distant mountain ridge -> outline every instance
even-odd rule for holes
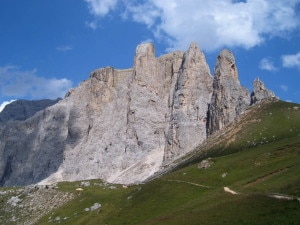
[[[126,184],[142,182],[166,165],[191,151],[205,140],[207,136],[221,129],[238,117],[251,105],[264,99],[275,97],[274,93],[265,88],[264,84],[258,80],[254,80],[254,89],[252,93],[240,85],[234,56],[230,51],[224,50],[218,55],[214,76],[211,75],[204,55],[196,44],[192,43],[186,52],[178,51],[156,58],[154,46],[148,42],[137,46],[133,69],[119,70],[109,67],[96,70],[92,72],[89,79],[83,82],[76,88],[69,91],[64,99],[49,107],[22,121],[0,127],[0,185],[23,185],[40,182],[45,183],[99,178],[109,182]]]
[[[5,106],[3,110],[0,114],[0,122],[16,121],[23,121],[29,118],[35,114],[37,112],[44,109],[57,103],[62,98],[60,98],[53,100],[49,99],[37,100],[17,100]]]

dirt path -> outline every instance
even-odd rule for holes
[[[244,187],[247,187],[255,185],[268,179],[272,177],[285,171],[289,169],[291,167],[287,167],[282,169],[281,169],[268,174],[258,178],[252,181],[251,181],[244,185]]]
[[[271,198],[287,200],[298,200],[300,203],[300,197],[295,196],[291,196],[282,194],[267,194],[265,195]],[[191,185],[203,188],[212,188],[209,186],[203,185],[191,182],[184,181],[180,180],[176,180],[168,179],[165,181],[181,183],[185,183]],[[224,191],[233,195],[238,195],[241,194],[233,190],[228,187],[223,187]],[[270,174],[266,176],[274,175],[274,173]],[[275,172],[279,173],[277,172],[282,172],[282,170],[278,171]],[[287,169],[286,167],[285,169]]]
[[[199,184],[185,181],[179,180],[175,180],[167,179],[169,180],[165,180],[168,181],[173,182],[184,183],[196,186],[206,188],[211,188],[211,187]]]

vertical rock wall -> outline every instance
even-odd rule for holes
[[[192,43],[187,51],[183,56],[182,64],[179,71],[174,78],[176,80],[173,89],[170,108],[170,120],[169,127],[167,131],[165,153],[165,162],[171,161],[189,151],[202,141],[206,139],[206,125],[208,105],[210,101],[212,90],[212,78],[204,55],[196,44]]]
[[[235,63],[235,59],[232,53],[228,50],[222,50],[217,59],[217,61],[215,69],[213,85],[213,92],[211,101],[208,113],[209,120],[208,125],[208,134],[211,134],[218,130],[224,128],[227,124],[231,122],[236,118],[242,113],[243,113],[250,104],[250,95],[248,90],[240,85],[237,68]]]
[[[144,43],[137,47],[133,68],[121,70],[107,67],[91,72],[89,79],[83,82],[76,88],[69,91],[64,99],[29,118],[24,121],[0,124],[0,185],[22,185],[40,182],[45,183],[99,178],[107,181],[126,184],[131,183],[141,182],[151,176],[162,167],[192,150],[206,139],[207,135],[223,128],[241,114],[250,104],[250,96],[248,91],[240,85],[234,57],[230,51],[224,50],[218,55],[214,78],[212,77],[204,55],[196,44],[192,43],[186,52],[177,51],[156,58],[154,46],[150,43]],[[256,81],[252,97],[254,103],[273,94],[264,89],[263,84]]]

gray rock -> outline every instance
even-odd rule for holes
[[[81,184],[80,185],[84,187],[86,187],[90,186],[90,182],[88,181],[81,181]]]
[[[215,72],[213,84],[213,92],[211,101],[208,113],[209,118],[208,125],[208,134],[212,134],[216,131],[221,129],[231,122],[241,114],[249,107],[250,103],[250,95],[248,90],[240,85],[237,68],[235,63],[235,59],[232,53],[228,50],[222,50],[217,59],[217,63],[215,68]]]
[[[18,206],[16,205],[22,201],[22,199],[21,199],[17,196],[14,196],[10,198],[7,202],[9,204],[13,206]]]
[[[181,65],[176,71],[179,71],[173,75],[173,85],[171,91],[171,96],[169,102],[170,111],[169,116],[170,120],[169,127],[167,132],[165,152],[164,158],[165,162],[171,161],[181,156],[194,148],[206,138],[206,128],[207,112],[212,92],[212,85],[213,79],[212,77],[204,55],[196,44],[192,43],[187,51],[183,56]]]
[[[93,211],[98,209],[101,208],[101,204],[99,203],[94,203],[94,205],[90,207],[90,210]]]
[[[259,103],[260,102],[264,99],[273,98],[277,98],[274,93],[274,92],[266,88],[263,82],[258,79],[260,78],[258,78],[254,80],[253,85],[253,92],[251,94],[251,104]]]
[[[128,184],[142,182],[165,166],[192,150],[206,139],[207,135],[221,129],[240,115],[250,104],[250,96],[247,90],[240,85],[234,58],[231,52],[227,50],[222,51],[218,57],[214,78],[212,77],[204,55],[196,44],[192,43],[186,52],[178,51],[161,56],[156,59],[154,45],[148,42],[137,46],[133,68],[120,70],[109,67],[98,69],[91,72],[89,79],[82,82],[77,88],[71,89],[63,100],[36,113],[25,120],[6,123],[0,123],[0,186],[25,185],[36,183],[42,185],[65,181],[96,179],[102,179],[106,182]]]
[[[198,164],[198,168],[201,169],[206,169],[212,166],[213,162],[210,158],[203,160]]]
[[[0,111],[0,123],[2,123],[12,121],[22,121],[27,119],[32,116],[37,112],[55,104],[62,99],[59,98],[58,99],[52,100],[48,99],[38,100],[17,100],[5,106],[5,107],[1,113]]]

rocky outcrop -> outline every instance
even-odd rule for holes
[[[267,89],[262,81],[258,80],[260,79],[258,78],[254,80],[253,85],[253,92],[251,94],[251,104],[254,104],[262,101],[263,99],[272,98],[276,97],[273,91]]]
[[[222,51],[218,57],[214,78],[212,77],[204,55],[196,44],[192,43],[186,52],[178,51],[156,58],[154,45],[148,42],[137,46],[133,68],[120,70],[109,67],[102,68],[91,72],[89,79],[83,82],[76,88],[69,91],[64,99],[24,120],[0,125],[0,185],[25,185],[39,182],[43,184],[61,181],[69,181],[87,179],[102,179],[109,182],[128,184],[144,181],[165,166],[192,150],[206,139],[207,135],[221,129],[238,116],[250,105],[250,96],[247,90],[240,85],[234,58],[231,52],[227,50]]]
[[[60,99],[61,98],[53,100],[48,99],[40,100],[17,100],[7,105],[0,114],[0,123],[11,121],[22,121],[27,119],[34,115],[37,112],[57,103]]]
[[[237,68],[235,63],[235,59],[232,53],[228,50],[224,50],[218,55],[215,71],[213,85],[213,92],[211,101],[208,112],[208,134],[212,134],[216,131],[221,129],[231,122],[247,109],[250,104],[250,95],[248,90],[240,85]]]
[[[165,162],[171,161],[192,149],[200,142],[206,139],[206,125],[208,105],[209,104],[212,92],[212,83],[213,79],[212,77],[204,55],[196,44],[192,43],[189,49],[183,56],[183,60],[182,65],[174,78],[175,87],[172,88],[173,92],[170,97],[170,121],[166,139]]]

